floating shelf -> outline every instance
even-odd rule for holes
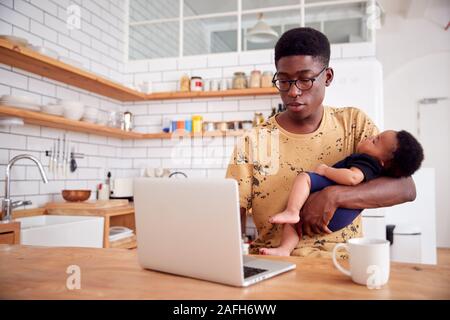
[[[6,105],[0,105],[0,116],[21,117],[25,123],[60,129],[65,130],[88,133],[105,136],[123,139],[170,139],[174,137],[172,133],[149,133],[129,132],[121,130],[117,128],[113,128],[102,125],[81,121],[73,120],[58,116],[48,114],[41,112],[18,108]],[[198,137],[214,137],[235,136],[239,136],[243,134],[245,130],[231,130],[229,131],[215,131],[198,133],[182,132],[175,135],[179,137],[193,138]]]
[[[0,62],[12,66],[55,80],[108,97],[122,101],[138,101],[146,99],[146,95],[115,82],[99,76],[95,74],[73,66],[34,51],[29,48],[13,44],[7,40],[0,39]]]
[[[17,45],[0,38],[0,62],[15,67],[55,80],[107,97],[122,101],[135,101],[158,100],[207,98],[220,97],[231,97],[265,95],[279,94],[276,88],[235,89],[223,91],[193,92],[164,92],[149,94],[142,93],[88,71],[73,66],[34,51],[27,47]]]
[[[229,97],[250,96],[267,95],[271,95],[278,94],[278,90],[273,87],[268,88],[260,88],[238,89],[232,89],[224,91],[210,91],[188,92],[168,92],[154,93],[146,96],[146,100],[159,100],[182,99],[212,98],[217,97]]]
[[[82,132],[124,139],[141,139],[143,138],[141,133],[131,132],[127,132],[119,129],[82,121],[73,120],[58,116],[48,114],[41,112],[35,111],[4,105],[0,105],[0,116],[10,116],[22,118],[25,123],[55,128],[72,131]]]

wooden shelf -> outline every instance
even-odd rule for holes
[[[0,39],[0,62],[12,66],[55,80],[92,92],[121,101],[140,101],[146,99],[146,95],[137,91],[124,86],[95,74],[73,66],[34,51],[29,48],[15,45],[6,40]]]
[[[72,131],[90,133],[99,135],[124,139],[142,139],[144,134],[133,132],[127,132],[119,129],[82,121],[73,120],[58,116],[48,114],[41,112],[28,110],[4,105],[0,105],[0,116],[10,116],[22,118],[25,123],[55,128]]]
[[[65,130],[88,133],[105,136],[123,139],[169,139],[173,138],[173,133],[150,133],[128,132],[119,129],[82,121],[73,120],[58,116],[47,114],[42,112],[29,110],[5,105],[0,105],[0,116],[9,116],[22,118],[25,123],[60,129]],[[187,137],[191,138],[200,137],[212,137],[235,136],[241,136],[244,132],[244,130],[216,131],[197,133],[192,133],[188,132],[177,134],[178,137]]]
[[[183,99],[250,96],[279,94],[276,88],[235,89],[223,91],[193,92],[164,92],[149,94],[142,93],[88,71],[84,70],[31,50],[30,48],[16,45],[4,39],[0,39],[0,62],[15,67],[55,80],[92,92],[121,101],[135,101],[158,100]]]
[[[189,92],[168,92],[154,93],[146,96],[146,100],[159,100],[182,99],[209,98],[220,97],[231,97],[248,96],[269,95],[278,94],[278,90],[273,87],[269,88],[260,88],[238,89],[232,89],[224,91],[211,91]]]

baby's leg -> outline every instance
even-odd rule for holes
[[[280,224],[289,223],[293,224],[298,222],[300,218],[300,210],[308,197],[310,193],[311,184],[311,180],[308,174],[303,172],[298,175],[295,179],[294,184],[289,196],[288,203],[286,209],[282,212],[275,215],[269,219],[269,223],[278,223]]]
[[[289,256],[294,249],[298,245],[299,237],[293,225],[289,224],[285,224],[283,227],[282,237],[280,246],[276,248],[263,248],[259,249],[260,254],[266,255]]]

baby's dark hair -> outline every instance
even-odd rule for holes
[[[291,29],[284,33],[277,42],[275,48],[275,66],[282,57],[297,55],[307,55],[312,56],[320,60],[324,67],[328,66],[330,58],[330,44],[328,38],[321,32],[312,28],[306,27],[297,28]]]
[[[406,131],[402,130],[402,131],[397,132],[397,147],[393,154],[393,158],[391,159],[390,163],[387,168],[385,168],[386,175],[394,177],[405,177],[410,176],[419,169],[424,158],[423,149],[420,143],[415,139],[413,135]]]

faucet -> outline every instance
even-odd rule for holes
[[[11,202],[10,195],[10,172],[11,168],[15,163],[17,161],[21,159],[29,159],[33,161],[38,167],[42,178],[44,183],[48,183],[48,180],[42,165],[38,159],[31,155],[25,154],[21,154],[23,155],[18,155],[11,159],[8,164],[6,168],[5,191],[5,196],[2,202],[2,220],[6,221],[11,219],[11,215],[12,209],[23,205],[27,205],[31,204],[31,201],[17,201]]]

